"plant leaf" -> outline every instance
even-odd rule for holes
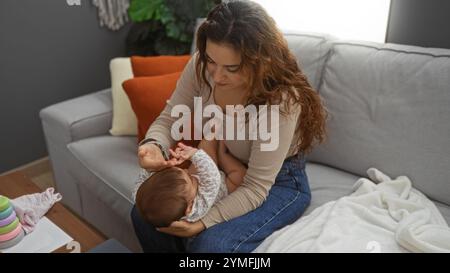
[[[130,19],[134,22],[140,22],[153,19],[155,20],[159,20],[161,15],[161,9],[166,7],[165,6],[164,0],[132,0],[129,7],[128,12]]]

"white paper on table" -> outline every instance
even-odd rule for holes
[[[21,242],[14,246],[6,249],[1,250],[1,252],[6,253],[49,253],[65,245],[74,239],[71,237],[46,217],[42,217],[36,226],[34,231],[24,236]]]

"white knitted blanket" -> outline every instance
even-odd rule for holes
[[[364,178],[358,179],[353,188],[354,192],[350,195],[327,203],[311,212],[309,215],[302,217],[294,223],[277,231],[269,236],[254,252],[450,252],[450,228],[434,204],[424,195],[412,187],[411,181],[404,175],[393,180],[375,168],[370,168],[367,172],[371,180]]]

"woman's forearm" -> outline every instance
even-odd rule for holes
[[[178,118],[171,116],[172,108],[178,105],[187,105],[193,113],[193,103],[194,105],[193,97],[199,96],[198,92],[199,88],[196,80],[195,67],[196,54],[194,54],[186,66],[177,82],[176,87],[166,105],[164,109],[151,125],[147,132],[145,137],[146,139],[151,138],[156,139],[164,148],[169,149],[175,144],[175,140],[171,136],[171,128],[173,124]]]

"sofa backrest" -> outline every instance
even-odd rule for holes
[[[332,166],[362,176],[366,176],[366,170],[373,166],[393,177],[404,175],[408,176],[415,187],[433,199],[450,205],[450,50],[386,44],[335,41],[326,62],[319,88],[319,92],[323,98],[330,115],[328,126],[329,134],[326,142],[315,149],[313,153],[309,156],[309,160]]]
[[[332,37],[326,35],[311,33],[305,33],[285,32],[284,35],[288,43],[290,49],[296,57],[299,65],[303,72],[304,72],[313,88],[318,89],[322,76],[324,64],[330,51],[332,44]]]
[[[297,32],[285,32],[284,35],[301,68],[311,84],[322,96],[330,115],[328,123],[328,140],[316,148],[307,158],[311,161],[327,165],[364,177],[368,168],[375,167],[393,177],[406,174],[412,181],[414,186],[434,200],[450,205],[450,127],[450,50],[364,42],[339,41],[328,35]],[[197,26],[203,21],[199,20]]]

